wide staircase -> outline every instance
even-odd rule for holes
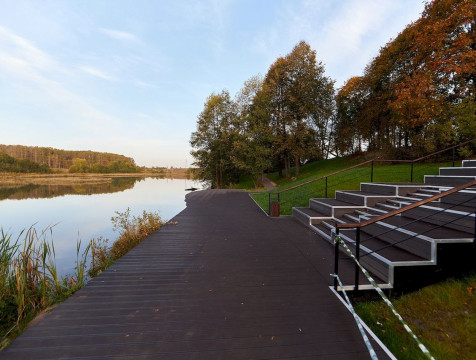
[[[426,175],[423,183],[361,183],[360,191],[336,191],[334,199],[324,198],[309,199],[309,207],[293,207],[293,217],[316,232],[320,238],[333,244],[337,231],[341,239],[354,254],[358,254],[360,262],[384,288],[409,289],[425,285],[445,277],[476,270],[475,224],[476,200],[476,160],[464,160],[461,167],[440,168],[439,175]],[[359,289],[371,288],[361,273],[356,281]],[[340,258],[346,257],[345,253],[341,253]]]

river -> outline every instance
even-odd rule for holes
[[[186,189],[191,187],[202,188],[199,182],[181,179],[129,178],[121,178],[105,184],[51,185],[25,185],[17,187],[0,187],[0,227],[4,232],[12,235],[12,239],[16,239],[23,229],[27,229],[32,226],[39,232],[51,226],[53,230],[47,232],[47,238],[53,241],[56,255],[56,264],[59,273],[63,275],[72,274],[76,259],[76,249],[77,241],[81,240],[83,249],[91,239],[100,237],[107,238],[112,242],[119,235],[112,230],[111,217],[115,215],[115,211],[123,212],[129,207],[132,215],[141,215],[143,210],[151,212],[158,212],[163,219],[170,219],[185,208],[185,201]]]

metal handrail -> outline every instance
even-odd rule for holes
[[[329,174],[320,177],[315,179],[312,179],[303,183],[278,191],[270,192],[272,194],[280,194],[287,191],[303,186],[316,181],[321,180],[339,173],[344,172],[363,165],[377,161],[378,162],[391,162],[410,163],[414,163],[447,151],[462,146],[466,145],[472,142],[476,141],[476,137],[474,139],[455,145],[419,158],[411,160],[403,160],[393,159],[395,160],[387,159],[383,159],[375,158],[352,166]]]
[[[346,168],[344,169],[339,170],[329,174],[327,174],[318,178],[312,179],[303,183],[294,186],[278,191],[271,192],[269,193],[276,194],[280,194],[287,191],[306,185],[313,182],[318,181],[337,174],[365,165],[377,160],[378,159],[372,159]]]
[[[280,194],[288,191],[293,190],[320,180],[325,180],[325,196],[327,199],[328,187],[328,178],[335,175],[360,167],[364,165],[371,164],[370,177],[370,182],[373,182],[374,162],[384,162],[403,163],[407,163],[411,165],[410,176],[410,182],[413,183],[414,165],[415,163],[433,156],[447,151],[453,149],[453,166],[455,166],[455,149],[458,147],[463,146],[476,141],[476,138],[444,149],[416,159],[410,160],[400,160],[396,159],[392,160],[375,158],[331,173],[290,187],[279,191],[268,191],[268,215],[275,216],[279,216],[279,214],[275,215],[271,214],[272,195],[277,195],[277,203],[281,204]],[[279,205],[278,207],[278,214],[279,212]]]
[[[360,242],[361,228],[386,219],[393,216],[397,215],[426,204],[476,185],[476,179],[469,182],[435,195],[431,197],[392,211],[388,213],[365,221],[360,223],[352,223],[342,224],[344,223],[335,224],[336,236],[339,236],[340,230],[343,229],[356,229],[355,244],[355,257],[359,262],[360,258]],[[338,274],[338,262],[339,244],[337,241],[335,245],[334,262],[334,273]],[[359,269],[358,264],[356,264],[355,271],[355,277],[354,282],[355,290],[358,290],[359,280]],[[404,240],[407,241],[415,236],[411,236]],[[337,288],[337,283],[334,281],[334,287]],[[392,246],[396,244],[392,244],[384,248]],[[476,227],[475,229],[475,236],[476,234]]]
[[[406,206],[402,208],[394,210],[388,213],[368,220],[360,223],[341,223],[335,225],[340,229],[347,228],[360,228],[388,218],[402,213],[412,209],[428,203],[439,199],[446,196],[465,189],[472,186],[476,185],[476,178],[475,180],[459,186],[438,194],[431,197],[414,203]]]

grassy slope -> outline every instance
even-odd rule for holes
[[[317,161],[301,167],[299,176],[292,178],[279,178],[278,172],[267,174],[268,178],[277,184],[275,191],[279,191],[329,174],[366,161],[363,157],[354,157],[356,156]],[[291,214],[292,206],[308,206],[309,198],[326,197],[326,181],[323,179],[280,194],[281,214]],[[327,181],[327,197],[333,197],[336,190],[358,190],[361,182],[371,182],[371,164],[363,166],[329,177]],[[411,164],[392,164],[375,162],[373,172],[373,182],[410,182]],[[413,175],[414,182],[422,182],[424,174],[437,174],[439,166],[452,166],[447,163],[439,163],[435,164],[414,164]],[[269,194],[266,192],[251,195],[254,199],[264,210],[268,211]],[[243,181],[236,187],[249,189],[251,183]],[[272,201],[277,200],[277,196],[273,194]]]
[[[463,359],[476,359],[476,344],[475,340],[476,326],[476,274],[461,280],[451,280],[423,288],[417,292],[405,295],[393,302],[397,310],[436,359],[458,360]],[[427,359],[386,305],[382,302],[366,302],[357,304],[355,308],[363,320],[367,323],[398,359],[403,360]]]

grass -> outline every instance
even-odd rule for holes
[[[475,340],[476,326],[476,274],[460,280],[450,280],[426,287],[416,292],[404,295],[393,302],[397,310],[436,359],[455,360],[476,358],[476,344]],[[386,345],[399,360],[413,360],[426,358],[387,306],[382,302],[365,302],[354,305],[357,313]]]
[[[81,250],[81,241],[77,243],[77,257],[73,276],[58,276],[55,260],[55,251],[53,242],[48,240],[48,234],[52,233],[51,227],[39,233],[32,227],[14,239],[0,229],[0,350],[5,347],[22,332],[34,317],[49,307],[66,299],[85,284],[88,276],[93,277],[97,275],[134,247],[154,231],[158,229],[163,225],[163,221],[157,213],[143,211],[141,216],[131,217],[129,208],[124,212],[119,212],[111,219],[115,230],[119,231],[119,238],[109,248],[107,239],[92,239],[84,251]]]
[[[17,238],[12,240],[11,236],[0,230],[0,344],[1,350],[13,339],[21,333],[30,320],[43,310],[65,299],[84,285],[86,261],[89,250],[89,246],[81,253],[81,243],[77,242],[77,258],[74,276],[59,277],[55,261],[55,251],[53,243],[47,240],[47,234],[52,231],[49,227],[39,235],[34,228],[30,228]]]
[[[90,244],[91,248],[91,265],[87,273],[92,277],[96,276],[137,245],[153,232],[159,229],[165,223],[157,213],[143,211],[141,216],[135,216],[131,217],[129,208],[124,212],[120,212],[116,211],[116,215],[111,218],[113,225],[113,229],[119,231],[119,238],[108,248],[108,239],[98,238],[100,239],[92,239]]]
[[[361,182],[371,182],[372,164],[367,164],[332,176],[327,179],[322,179],[282,193],[279,198],[281,215],[290,215],[294,206],[309,206],[309,198],[334,198],[336,190],[359,190]],[[363,157],[345,157],[318,161],[302,166],[298,177],[290,178],[279,178],[278,173],[267,174],[268,178],[278,184],[274,191],[280,191],[332,173],[366,161]],[[411,165],[403,163],[392,164],[380,162],[374,162],[373,169],[373,182],[410,182],[411,176]],[[413,171],[413,182],[423,182],[424,175],[437,174],[440,167],[451,166],[449,162],[414,164]],[[269,192],[264,192],[251,195],[264,211],[268,212],[269,200]],[[271,194],[271,201],[278,201],[277,194]]]

